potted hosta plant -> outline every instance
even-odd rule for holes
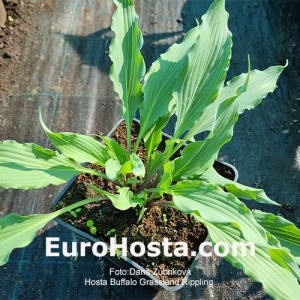
[[[224,84],[230,61],[232,44],[231,35],[227,25],[228,15],[225,9],[225,0],[215,0],[202,18],[202,22],[188,32],[181,43],[172,45],[151,67],[145,75],[145,65],[140,51],[143,41],[139,28],[133,0],[115,0],[116,8],[113,18],[112,26],[115,36],[111,43],[109,56],[113,62],[110,74],[114,89],[122,101],[121,115],[124,119],[125,139],[101,136],[92,137],[68,132],[54,133],[44,124],[40,113],[41,123],[49,139],[58,151],[45,149],[35,144],[20,144],[15,141],[3,141],[0,145],[0,188],[33,189],[65,183],[74,176],[85,177],[84,196],[80,201],[76,195],[66,199],[63,205],[50,213],[25,216],[10,214],[0,219],[0,265],[5,265],[13,249],[25,247],[34,239],[36,232],[53,219],[62,215],[73,224],[78,219],[85,223],[86,230],[95,236],[100,229],[99,220],[106,222],[101,216],[109,204],[114,210],[110,217],[117,223],[121,216],[134,215],[136,222],[134,231],[127,232],[130,237],[139,232],[139,227],[146,216],[157,211],[161,218],[161,224],[172,223],[179,212],[187,222],[181,229],[188,234],[196,226],[199,232],[208,232],[208,237],[212,244],[223,243],[228,245],[228,253],[224,258],[251,278],[262,283],[266,293],[277,299],[297,299],[300,293],[299,281],[300,231],[295,225],[281,217],[257,210],[251,211],[239,198],[271,205],[280,205],[268,198],[263,190],[244,186],[220,175],[212,168],[222,146],[231,140],[234,126],[240,114],[257,106],[267,94],[276,88],[276,81],[286,66],[274,66],[262,71],[250,70],[250,59],[248,65],[248,72],[236,77]],[[232,254],[233,243],[255,243],[255,256],[250,255],[249,248],[246,256]],[[177,117],[173,137],[162,137],[162,131],[173,114]],[[116,228],[109,227],[103,236],[120,238]],[[203,132],[209,132],[204,139],[195,141],[193,137]],[[134,117],[138,110],[141,123],[134,122]],[[155,240],[156,228],[151,226],[152,233],[151,240]],[[95,217],[89,213],[96,207]],[[168,264],[168,257],[161,258]],[[176,215],[168,217],[170,211]],[[189,220],[193,226],[187,226]]]

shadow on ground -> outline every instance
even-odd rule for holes
[[[97,67],[100,71],[108,74],[111,64],[111,62],[108,56],[109,48],[112,38],[112,33],[109,27],[95,32],[91,34],[85,36],[67,35],[63,35],[63,37],[72,47],[76,51],[80,58],[82,64],[90,66]],[[182,32],[177,31],[175,32],[170,32],[155,34],[149,34],[143,36],[144,42],[142,50],[142,54],[145,59],[146,66],[149,68],[154,60],[152,56],[153,49],[155,48],[155,52],[160,54],[165,52],[171,44],[162,44],[156,45],[155,42],[162,40],[172,37],[177,36],[182,34]]]

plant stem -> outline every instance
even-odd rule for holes
[[[174,153],[175,153],[184,145],[185,141],[182,141],[174,147],[173,145],[169,146],[165,149],[165,154],[164,158],[160,164],[146,177],[144,182],[143,183],[139,188],[137,192],[138,195],[143,189],[145,189],[148,184],[155,175],[163,166],[169,159]]]
[[[179,143],[173,148],[173,149],[171,153],[170,157],[176,153],[186,142],[187,141],[183,141]]]
[[[154,187],[156,187],[160,181],[163,174],[164,173],[160,172],[156,174],[158,175],[157,176],[153,184]]]
[[[146,178],[142,184],[137,191],[137,195],[143,190],[144,190],[149,183],[153,177],[159,170],[161,168],[162,164],[161,164],[153,170]]]
[[[136,141],[133,149],[133,153],[136,153],[137,151],[142,138],[142,135],[140,133],[140,131]]]
[[[127,119],[126,123],[127,139],[127,153],[128,159],[130,159],[131,151],[131,121],[130,123]]]
[[[143,206],[139,214],[138,221],[139,222],[142,218],[144,215],[147,209],[147,208]]]
[[[109,178],[106,176],[107,175],[103,173],[92,169],[86,168],[84,168],[83,171],[85,173],[92,175],[98,176],[103,178],[109,181]]]
[[[167,147],[165,151],[166,153],[164,158],[163,158],[161,163],[148,175],[143,183],[139,188],[137,192],[138,195],[142,190],[146,188],[146,187],[149,183],[155,174],[159,171],[168,160],[172,154],[172,147]]]

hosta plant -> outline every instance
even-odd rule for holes
[[[232,79],[225,84],[226,73],[230,63],[232,43],[231,33],[228,29],[228,15],[225,9],[225,0],[215,0],[202,18],[202,22],[188,32],[181,43],[172,45],[146,72],[143,58],[140,52],[143,42],[133,0],[114,0],[117,8],[113,16],[112,26],[115,36],[111,43],[109,54],[112,61],[110,76],[115,90],[122,102],[121,114],[126,122],[127,134],[127,146],[126,150],[110,137],[101,136],[102,142],[92,137],[68,132],[53,133],[44,123],[40,114],[41,123],[48,138],[58,151],[45,149],[35,144],[23,144],[10,140],[0,142],[0,188],[34,189],[66,183],[72,176],[86,173],[101,177],[114,183],[117,193],[112,194],[95,186],[89,185],[99,196],[81,201],[49,214],[37,214],[26,216],[10,214],[0,219],[0,265],[5,265],[13,249],[27,246],[34,238],[37,231],[55,217],[89,203],[110,199],[116,209],[127,210],[134,206],[140,209],[139,219],[153,202],[162,206],[166,205],[187,214],[191,214],[208,229],[211,243],[224,242],[230,246],[235,242],[253,242],[256,246],[256,256],[228,256],[224,258],[255,280],[262,283],[266,293],[278,299],[295,299],[299,296],[300,232],[292,223],[279,216],[257,210],[251,211],[239,198],[271,205],[279,205],[268,197],[263,190],[246,186],[224,178],[217,173],[212,166],[222,146],[231,140],[234,126],[240,114],[255,107],[271,92],[276,88],[276,81],[286,66],[272,66],[263,71],[250,70],[250,60],[247,72]],[[157,151],[162,142],[162,131],[173,114],[177,117],[173,137],[165,140],[163,150]],[[136,142],[131,144],[132,121],[138,110],[140,117],[140,129]],[[136,152],[142,140],[146,150],[146,161],[142,161]],[[105,173],[85,167],[86,161],[104,167]],[[209,132],[204,139],[195,141],[194,136],[202,132]],[[160,201],[166,193],[172,201]]]

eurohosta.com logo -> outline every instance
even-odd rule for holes
[[[197,256],[198,252],[194,251],[189,252],[187,243],[183,242],[171,242],[168,238],[164,238],[162,242],[152,241],[146,245],[143,243],[138,241],[131,243],[128,248],[127,238],[123,237],[121,243],[117,243],[116,239],[112,237],[108,246],[105,242],[99,241],[93,244],[90,242],[70,242],[61,242],[59,237],[46,237],[46,256],[51,257],[57,257],[61,254],[66,257],[70,257],[85,256],[87,249],[91,249],[93,254],[97,257],[102,257],[108,254],[111,256],[128,256],[128,250],[133,257],[140,257],[146,255],[150,257],[157,257],[161,255],[168,257],[178,257]],[[224,257],[230,254],[232,256],[255,256],[255,244],[252,242],[235,242],[230,245],[224,242],[219,242],[214,245],[207,241],[200,244],[199,248],[200,256],[209,257],[214,254],[220,257]]]

